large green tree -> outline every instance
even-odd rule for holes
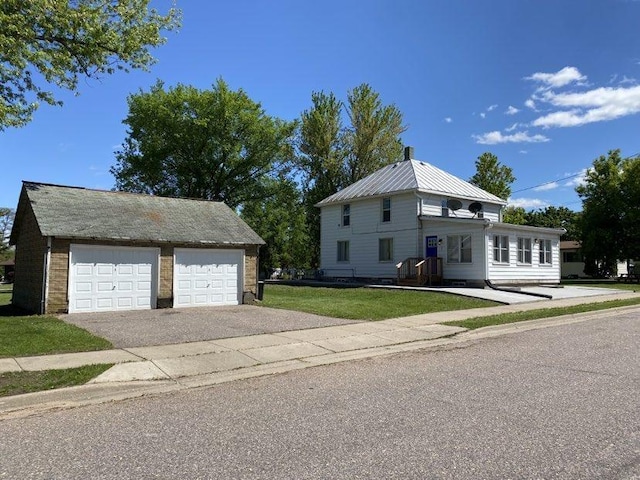
[[[200,90],[192,86],[180,85],[166,89],[160,81],[148,92],[141,92],[128,96],[129,113],[124,122],[128,127],[128,135],[121,150],[116,153],[117,163],[110,171],[116,177],[116,189],[164,196],[198,198],[221,201],[233,208],[255,201],[260,201],[271,194],[268,179],[277,175],[278,168],[291,159],[292,151],[291,143],[295,129],[295,122],[286,122],[270,116],[242,90],[232,91],[221,78],[208,90]]]
[[[318,209],[313,206],[318,202],[350,184],[363,178],[384,166],[399,160],[402,154],[402,144],[400,136],[405,130],[400,110],[394,105],[384,105],[379,95],[367,84],[362,84],[347,92],[347,103],[340,101],[333,93],[317,92],[312,93],[312,107],[302,113],[298,138],[299,152],[298,165],[300,170],[307,216],[313,265],[318,265],[320,246],[320,218]],[[347,125],[343,124],[343,118],[348,119]]]
[[[242,209],[241,216],[265,241],[267,245],[260,247],[260,266],[263,276],[269,276],[275,268],[288,269],[292,268],[301,269],[308,268],[310,255],[306,225],[305,209],[303,203],[301,193],[294,180],[288,178],[283,174],[277,178],[269,180],[271,193],[261,201],[248,203]]]
[[[620,154],[620,150],[612,150],[605,156],[601,156],[594,160],[592,167],[588,169],[583,184],[578,186],[576,190],[583,203],[583,210],[580,223],[582,250],[587,260],[585,267],[585,273],[595,275],[611,272],[615,272],[617,260],[623,258],[625,251],[625,240],[623,220],[626,208],[633,208],[622,195],[622,184],[625,161]]]
[[[564,228],[567,232],[560,238],[563,240],[579,240],[580,235],[579,224],[580,214],[564,207],[549,206],[543,209],[527,212],[525,216],[525,224],[535,226],[553,228]]]
[[[500,163],[497,156],[489,152],[485,152],[477,158],[475,164],[476,168],[476,172],[468,181],[486,191],[506,200],[511,194],[511,185],[516,179],[511,168],[501,164]]]
[[[21,126],[29,122],[39,102],[60,105],[50,88],[52,86],[77,92],[79,78],[98,78],[117,70],[146,69],[155,61],[149,50],[166,42],[161,31],[177,28],[181,12],[171,7],[164,16],[148,6],[151,0],[1,0],[0,8],[0,128]]]
[[[13,209],[0,207],[0,262],[12,256],[13,254],[9,245],[9,238],[13,223],[15,212]]]

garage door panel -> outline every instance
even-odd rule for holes
[[[155,305],[156,296],[159,249],[138,247],[120,247],[71,245],[70,254],[70,312],[124,310],[141,308],[148,309]]]
[[[175,249],[174,281],[174,306],[227,305],[236,305],[240,303],[239,292],[239,285],[242,281],[240,268],[243,263],[243,252],[239,250],[197,249]]]

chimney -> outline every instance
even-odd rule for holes
[[[405,161],[413,159],[414,153],[414,148],[410,146],[406,146],[404,149],[404,159]]]

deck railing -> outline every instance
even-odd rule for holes
[[[419,257],[411,257],[396,265],[398,278],[397,276],[398,285],[427,285],[429,286],[442,284],[442,257],[429,257],[425,258]]]

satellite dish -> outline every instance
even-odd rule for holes
[[[468,209],[471,213],[476,214],[481,211],[483,210],[483,205],[479,202],[474,202],[469,205]]]
[[[448,199],[446,203],[447,209],[448,207],[451,211],[455,211],[458,210],[462,208],[462,203],[460,200],[454,199]]]

